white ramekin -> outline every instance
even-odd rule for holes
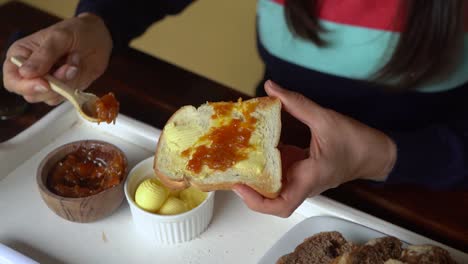
[[[214,203],[214,192],[209,192],[205,200],[197,207],[187,212],[176,215],[160,215],[148,212],[137,206],[134,199],[136,189],[141,182],[148,178],[155,177],[153,169],[153,156],[142,161],[133,168],[130,172],[125,183],[124,189],[126,198],[129,204],[133,221],[137,231],[143,236],[158,244],[173,244],[190,241],[205,231],[211,221]]]

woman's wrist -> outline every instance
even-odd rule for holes
[[[375,140],[370,147],[367,157],[366,165],[362,173],[358,178],[363,179],[384,182],[392,171],[397,159],[397,147],[394,141],[389,137],[383,133],[379,131],[380,135],[378,136],[380,143],[375,145]]]
[[[387,160],[386,164],[383,169],[381,173],[376,174],[376,176],[373,180],[380,181],[385,181],[389,175],[392,171],[397,159],[397,147],[395,143],[391,138],[387,136],[386,138],[388,143],[387,151],[386,151],[388,159]]]
[[[354,119],[345,117],[346,122],[342,134],[346,139],[349,152],[349,174],[345,181],[361,179],[377,181],[385,181],[387,177],[391,172],[397,160],[397,147],[394,141],[387,135],[381,131],[366,125]]]

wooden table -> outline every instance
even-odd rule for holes
[[[247,96],[229,88],[133,49],[129,49],[114,56],[106,73],[91,86],[91,91],[101,95],[111,90],[116,94],[121,103],[121,113],[161,129],[172,113],[182,105],[190,104],[197,105],[207,101],[234,100],[240,97],[246,98]],[[401,226],[468,253],[468,192],[440,192],[425,190],[415,186],[374,186],[364,182],[352,182],[328,191],[324,195]],[[58,18],[18,2],[12,2],[0,7],[0,46],[4,45],[8,37],[16,30],[33,31],[58,21]],[[44,104],[34,104],[29,106],[28,111],[23,115],[13,119],[0,122],[0,142],[7,140],[28,127],[52,109]],[[305,127],[286,115],[283,121],[283,142],[306,146],[310,136]]]

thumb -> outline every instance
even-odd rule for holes
[[[271,80],[267,80],[264,85],[266,93],[270,96],[280,99],[284,109],[289,113],[300,121],[312,128],[313,124],[314,117],[319,115],[318,111],[319,112],[323,110],[323,108],[317,104],[302,95],[298,93],[287,90],[282,88]]]
[[[281,161],[283,175],[286,175],[286,173],[291,166],[292,165],[298,161],[303,160],[308,158],[308,151],[298,147],[291,145],[282,145],[278,146],[279,151],[280,149]]]
[[[62,40],[56,37],[49,37],[43,42],[39,48],[32,53],[23,65],[19,70],[20,74],[25,78],[35,78],[40,77],[48,73],[56,62],[63,56],[68,52],[67,38],[61,36]]]

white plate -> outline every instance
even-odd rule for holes
[[[365,243],[371,239],[390,235],[369,228],[349,221],[338,218],[327,216],[317,216],[308,218],[297,224],[278,240],[268,252],[263,256],[259,262],[259,264],[270,264],[275,263],[282,256],[291,252],[293,252],[297,245],[303,242],[305,238],[309,237],[319,232],[334,231],[338,231],[349,241],[359,244]],[[409,243],[402,241],[405,246]]]

